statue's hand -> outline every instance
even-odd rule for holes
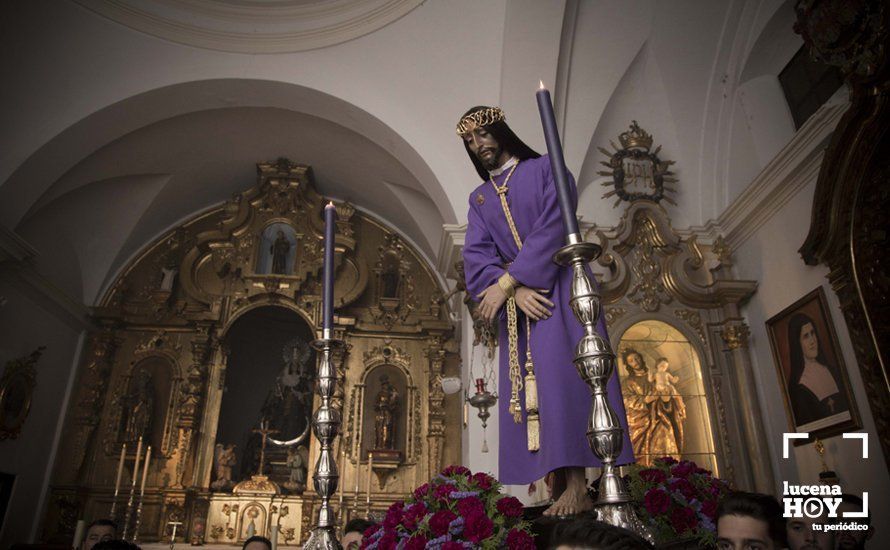
[[[515,299],[518,307],[531,319],[536,321],[549,318],[553,315],[549,308],[553,308],[554,304],[542,294],[532,289],[523,286],[516,289]]]
[[[479,307],[479,311],[483,319],[487,322],[492,322],[496,317],[498,312],[507,299],[507,296],[502,288],[496,282],[481,292],[478,296],[481,300]]]

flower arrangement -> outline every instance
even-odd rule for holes
[[[427,483],[417,488],[407,501],[394,503],[388,510],[382,524],[371,528],[366,533],[361,548],[369,550],[418,550],[422,549],[453,550],[469,548],[494,549],[508,547],[514,550],[534,550],[535,546],[529,531],[529,524],[522,520],[523,506],[517,498],[500,494],[501,484],[486,473],[473,473],[463,466],[449,466]]]
[[[694,538],[703,546],[713,545],[716,541],[716,512],[719,501],[729,488],[727,483],[713,476],[710,471],[701,468],[691,461],[678,461],[670,457],[663,457],[655,460],[652,467],[630,465],[627,477],[628,487],[642,517],[652,530],[656,543],[660,544],[683,538]]]

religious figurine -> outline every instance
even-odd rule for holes
[[[587,425],[592,403],[590,391],[573,367],[574,350],[585,331],[569,309],[573,279],[572,267],[560,267],[551,258],[567,242],[550,159],[535,152],[510,129],[500,108],[479,106],[471,109],[460,118],[456,130],[481,182],[469,196],[467,229],[463,254],[468,294],[480,302],[479,313],[487,323],[499,318],[500,370],[498,385],[501,395],[510,390],[510,399],[500,399],[500,481],[505,484],[530,484],[555,470],[565,490],[554,494],[555,501],[545,515],[570,515],[590,509],[593,505],[587,495],[584,468],[602,466],[587,443]],[[608,399],[622,426],[626,427],[617,374],[608,381]],[[634,462],[630,442],[626,439],[616,465]],[[577,191],[571,181],[570,199],[577,203]],[[605,337],[605,325],[602,318],[596,330]]]
[[[268,419],[269,426],[288,440],[300,434],[305,427],[311,414],[312,383],[309,364],[313,356],[311,347],[302,339],[294,338],[284,346],[282,352],[283,366],[261,409],[262,418]]]
[[[272,264],[271,273],[276,274],[287,274],[288,272],[286,261],[291,248],[291,243],[286,237],[283,230],[278,230],[276,239],[269,249],[272,255]]]
[[[376,397],[374,409],[375,411],[375,449],[395,449],[394,440],[395,420],[398,410],[398,393],[396,389],[389,381],[388,375],[380,375],[381,388]]]
[[[288,448],[286,464],[289,470],[289,480],[283,485],[288,489],[296,494],[300,494],[305,490],[307,478],[308,458],[308,449],[302,445]]]
[[[175,266],[163,267],[161,270],[162,277],[159,290],[163,292],[172,292],[176,276],[178,272],[178,268]]]
[[[151,440],[152,417],[154,406],[154,389],[152,384],[151,375],[147,370],[141,370],[137,376],[133,389],[126,399],[127,411],[124,434],[125,441],[135,441],[142,437],[146,440]]]
[[[398,268],[398,258],[388,255],[384,263],[384,269],[381,274],[382,284],[382,293],[384,298],[398,298],[398,287],[400,279],[400,274]]]
[[[218,491],[230,489],[234,484],[232,477],[232,469],[238,460],[235,453],[236,444],[231,444],[225,445],[218,443],[215,448],[215,458],[216,480],[211,484],[211,488]]]
[[[656,372],[650,373],[645,360],[639,352],[630,347],[622,353],[622,359],[628,374],[623,383],[623,393],[633,449],[639,464],[646,466],[651,466],[653,460],[662,456],[679,456],[684,446],[684,424],[686,417],[685,402],[673,384],[679,382],[679,377],[669,374],[670,363],[664,356],[656,360]]]

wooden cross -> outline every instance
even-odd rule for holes
[[[259,465],[259,470],[257,475],[261,476],[263,475],[265,459],[265,451],[267,440],[269,435],[278,433],[278,430],[273,430],[268,428],[268,423],[266,419],[262,419],[260,425],[260,429],[254,429],[253,433],[260,433],[262,438],[261,443],[261,449]]]

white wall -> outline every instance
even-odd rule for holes
[[[37,381],[29,414],[18,439],[0,441],[0,472],[15,474],[16,478],[12,495],[0,535],[0,547],[5,548],[14,543],[33,539],[44,512],[46,490],[58,440],[60,423],[66,408],[73,362],[78,358],[80,331],[64,322],[24,295],[23,287],[0,277],[0,295],[8,300],[0,309],[0,364],[29,354],[41,345],[47,347],[36,366]]]
[[[825,439],[827,465],[838,473],[845,492],[857,494],[868,490],[872,518],[887,517],[890,506],[890,476],[879,444],[872,415],[846,325],[836,296],[827,281],[828,269],[824,266],[806,266],[797,251],[808,233],[811,209],[816,180],[814,175],[806,184],[734,251],[735,272],[739,278],[759,281],[757,291],[743,311],[751,330],[750,344],[763,420],[771,452],[770,458],[777,483],[776,495],[780,495],[782,482],[810,484],[818,482],[818,473],[822,470],[819,457],[812,444],[795,447],[793,456],[786,460],[782,459],[782,434],[791,430],[785,408],[777,367],[771,352],[765,321],[820,285],[825,293],[863,426],[863,431],[870,435],[869,460],[861,460],[861,448],[857,440],[843,440],[838,436]],[[875,537],[868,546],[878,548],[890,547],[890,531],[878,524]],[[821,161],[821,154],[813,160]]]

